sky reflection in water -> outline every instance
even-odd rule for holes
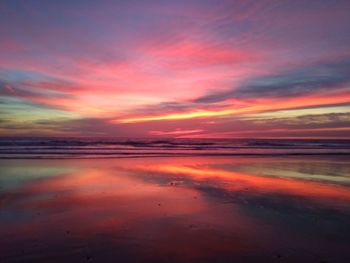
[[[1,262],[63,262],[214,262],[237,260],[248,262],[349,262],[350,228],[350,168],[348,157],[238,158],[216,158],[152,158],[130,159],[78,160],[1,160],[0,189],[0,234]]]

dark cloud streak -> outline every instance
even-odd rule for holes
[[[302,67],[282,72],[278,74],[259,77],[247,81],[240,86],[231,90],[223,92],[212,92],[195,100],[198,103],[213,103],[222,101],[233,98],[243,99],[266,98],[272,97],[275,98],[285,98],[316,94],[322,92],[326,92],[332,89],[345,89],[350,91],[350,87],[348,86],[344,87],[344,85],[350,84],[350,59],[329,63],[321,63],[309,66]]]

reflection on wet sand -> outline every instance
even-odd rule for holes
[[[266,194],[271,193],[277,193],[295,196],[301,196],[307,198],[313,198],[317,201],[323,202],[336,200],[350,201],[350,192],[348,187],[328,185],[321,183],[306,181],[291,180],[288,178],[281,178],[256,176],[245,173],[230,172],[223,170],[204,168],[195,168],[179,165],[159,165],[157,166],[152,166],[144,170],[147,171],[184,175],[194,180],[201,181],[211,179],[216,182],[221,182],[225,183],[221,188],[232,192],[250,189],[255,192],[262,192]]]
[[[220,262],[241,261],[248,262],[322,262],[349,262],[348,247],[350,243],[350,213],[349,160],[330,157],[315,158],[311,157],[286,159],[282,158],[218,158],[163,158],[92,160],[60,160],[2,161],[0,197],[1,202],[0,219],[0,234],[1,262]],[[330,165],[340,169],[329,169]]]

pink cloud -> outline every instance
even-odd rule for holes
[[[259,55],[255,52],[245,49],[236,47],[230,48],[227,47],[221,43],[216,44],[214,43],[209,43],[204,40],[198,41],[188,39],[185,41],[181,41],[164,46],[158,47],[159,46],[151,47],[148,51],[151,56],[155,56],[168,67],[175,69],[186,69],[196,67],[203,67],[228,64],[250,62],[258,59]]]

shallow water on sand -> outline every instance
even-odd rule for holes
[[[203,157],[69,160],[0,160],[0,262],[234,262],[350,262],[350,156],[290,156],[286,157]]]

